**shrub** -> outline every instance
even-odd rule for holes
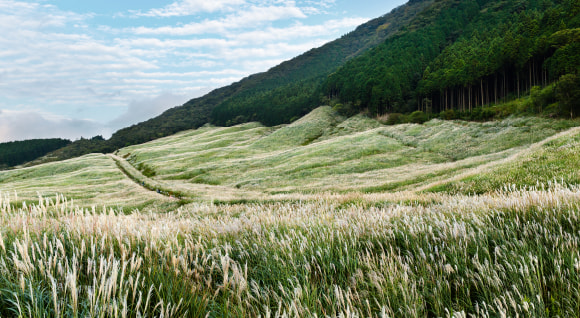
[[[389,114],[387,119],[385,123],[387,125],[391,125],[400,124],[406,122],[405,118],[406,116],[400,113],[391,113],[393,114]]]
[[[346,117],[350,117],[355,115],[358,111],[353,107],[351,103],[341,104],[343,103],[338,103],[333,106],[333,109],[341,115]]]
[[[573,74],[568,74],[560,77],[556,87],[556,97],[560,104],[561,105],[562,115],[569,114],[571,118],[578,115],[580,112],[580,76]]]
[[[409,117],[410,122],[414,123],[421,124],[427,121],[428,117],[427,116],[424,112],[420,111],[416,111],[412,113],[411,113]]]
[[[443,111],[440,113],[440,117],[441,119],[450,120],[456,119],[458,118],[456,112],[452,109],[448,109],[450,110]]]

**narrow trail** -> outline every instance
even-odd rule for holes
[[[575,127],[559,133],[558,133],[538,142],[532,144],[508,157],[469,169],[459,174],[452,177],[441,180],[435,181],[417,188],[413,191],[419,192],[424,191],[432,187],[446,183],[460,180],[464,178],[478,174],[500,165],[508,163],[517,159],[522,156],[529,154],[539,149],[546,144],[556,139],[566,136],[571,136],[580,133],[580,127]]]
[[[106,155],[114,161],[121,172],[126,175],[129,179],[133,181],[138,185],[146,189],[176,200],[182,199],[185,197],[189,197],[188,195],[181,191],[173,189],[168,185],[166,183],[154,180],[144,175],[123,158],[118,156],[114,154],[108,154]]]

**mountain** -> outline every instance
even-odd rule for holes
[[[185,130],[199,127],[209,122],[224,125],[256,120],[268,125],[280,124],[302,116],[319,106],[319,99],[314,93],[328,75],[349,60],[357,57],[396,33],[419,13],[435,1],[433,0],[413,0],[387,14],[366,23],[340,38],[318,48],[313,49],[291,60],[285,62],[263,73],[252,75],[228,86],[217,89],[204,96],[190,100],[183,105],[169,109],[159,116],[129,127],[121,129],[105,142],[88,143],[84,141],[80,144],[72,144],[54,155],[63,159],[77,156],[91,152],[110,152],[124,146],[142,143]],[[264,105],[263,100],[271,100],[274,104]]]
[[[387,114],[416,112],[408,118],[420,123],[426,117],[439,116],[446,119],[460,118],[472,120],[483,120],[512,113],[524,113],[576,117],[580,112],[580,0],[413,0],[385,15],[360,26],[349,34],[262,73],[256,74],[171,109],[152,119],[117,131],[108,141],[100,139],[76,142],[50,155],[55,158],[64,159],[92,152],[112,152],[125,146],[138,144],[207,124],[226,126],[253,121],[269,126],[292,122],[320,105],[331,105],[344,116],[364,112],[372,116]],[[483,107],[514,99],[523,95],[530,96],[528,100],[500,113]]]

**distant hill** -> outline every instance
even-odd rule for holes
[[[48,153],[56,150],[70,144],[71,140],[59,139],[33,139],[35,140],[17,141],[4,143],[0,143],[0,169],[6,168],[19,165],[45,155]]]

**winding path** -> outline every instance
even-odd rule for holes
[[[188,196],[187,194],[181,191],[173,189],[170,185],[150,178],[144,175],[123,158],[113,154],[106,155],[115,162],[117,166],[128,178],[132,180],[140,186],[148,190],[156,192],[167,197],[177,199],[181,199]]]

